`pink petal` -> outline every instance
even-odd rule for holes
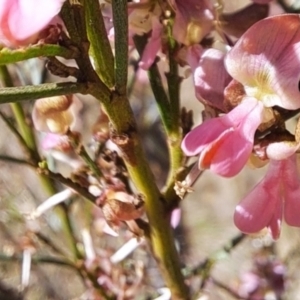
[[[256,99],[252,98],[246,98],[243,102],[227,114],[221,117],[211,119],[206,121],[202,124],[196,127],[184,137],[181,147],[185,154],[191,156],[195,155],[199,153],[210,143],[217,139],[223,132],[228,130],[230,131],[235,130],[243,121],[243,126],[241,126],[241,132],[247,141],[253,140],[253,137],[251,137],[254,133],[258,126],[261,121],[261,114],[263,106]]]
[[[191,156],[199,154],[208,144],[213,142],[217,138],[233,124],[227,124],[222,122],[221,118],[214,118],[206,121],[202,124],[196,127],[190,132],[186,135],[182,142],[181,148],[186,155]]]
[[[282,179],[284,184],[283,186],[284,200],[285,198],[284,207],[284,216],[286,223],[292,226],[300,227],[300,187],[299,172],[298,174],[296,155],[292,155],[288,160],[283,161],[284,165]]]
[[[176,208],[172,211],[171,216],[170,222],[172,227],[175,228],[179,225],[181,218],[181,208]]]
[[[206,0],[198,1],[200,0],[175,0],[171,2],[175,6],[176,12],[173,28],[173,35],[176,40],[181,43],[186,45],[197,44],[210,32],[213,27],[213,23],[214,17],[212,13],[212,7],[210,2]],[[189,26],[193,24],[196,26]]]
[[[152,19],[152,33],[150,38],[145,48],[140,62],[139,65],[142,69],[147,70],[148,70],[151,65],[152,65],[155,59],[157,54],[161,47],[161,36],[163,28],[163,27],[158,18],[153,16]]]
[[[277,206],[281,205],[280,200],[280,188],[275,177],[271,178],[265,177],[262,181],[255,186],[252,190],[240,203],[236,208],[234,216],[234,222],[237,227],[243,232],[248,233],[255,233],[261,230],[269,225],[273,218],[274,214],[276,211]]]
[[[0,0],[0,26],[3,34],[10,42],[15,44],[32,36],[37,33],[49,24],[52,19],[58,14],[64,1],[65,0]]]
[[[228,119],[227,123],[234,123],[236,127],[241,125],[242,123],[243,133],[246,136],[252,132],[254,127],[256,126],[255,131],[258,125],[262,120],[263,104],[256,99],[252,97],[244,97],[242,102],[236,107],[232,110],[226,115],[222,117]]]
[[[234,176],[241,171],[247,162],[252,150],[253,146],[253,141],[247,141],[243,135],[242,137],[238,131],[229,133],[219,149],[211,160],[210,169],[215,173],[225,177],[230,177]]]
[[[237,107],[229,113],[227,114],[227,118],[232,120],[230,122],[240,122],[236,128],[228,134],[221,146],[220,151],[215,151],[215,155],[211,159],[211,163],[210,167],[212,171],[222,176],[229,177],[233,176],[240,172],[246,163],[251,153],[253,146],[254,134],[262,119],[263,104],[252,98],[245,98],[245,100]]]
[[[205,104],[211,105],[223,111],[225,110],[223,105],[224,97],[224,88],[228,85],[231,80],[230,76],[227,72],[224,65],[224,60],[225,54],[219,50],[210,48],[212,49],[205,50],[199,61],[195,64],[196,60],[195,56],[199,54],[192,49],[188,51],[187,61],[189,62],[192,68],[193,72],[193,77],[195,86],[196,96],[199,100]]]
[[[259,90],[257,93],[266,106],[271,106],[278,105],[287,109],[295,109],[300,107],[300,95],[298,87],[299,75],[298,67],[300,60],[300,20],[298,15],[286,14],[271,17],[258,22],[251,27],[239,40],[226,57],[225,62],[227,70],[232,77],[240,82],[246,87]]]
[[[287,224],[291,226],[293,226],[300,227],[300,196],[299,198],[300,192],[300,185],[297,189],[291,190],[286,190],[285,200],[284,209],[284,218]]]
[[[283,208],[281,203],[278,203],[275,207],[275,209],[271,220],[268,227],[274,240],[278,239],[280,235],[282,219],[282,212]]]
[[[299,149],[300,145],[295,142],[291,142],[285,141],[287,142],[277,142],[269,144],[266,149],[266,153],[269,159],[280,160],[286,159],[292,155]]]

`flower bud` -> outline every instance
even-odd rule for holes
[[[59,96],[40,99],[35,102],[32,114],[32,117],[35,128],[40,131],[49,132],[59,134],[65,134],[69,129],[73,130],[75,126],[78,113],[82,106],[82,105],[78,98],[73,95],[62,95],[64,96]]]

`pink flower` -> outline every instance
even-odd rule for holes
[[[255,132],[262,120],[263,105],[254,98],[246,97],[243,102],[227,114],[223,116],[205,121],[204,123],[198,126],[186,135],[182,143],[182,149],[186,155],[192,156],[199,154],[199,169],[210,168],[213,172],[226,177],[234,176],[241,170],[246,163],[252,150],[254,137]]]
[[[225,58],[225,64],[228,72],[232,77],[243,85],[247,95],[262,101],[265,106],[269,107],[277,105],[287,109],[295,109],[300,108],[299,75],[300,53],[300,19],[298,15],[294,14],[283,14],[264,19],[254,24],[238,41]]]
[[[176,11],[173,29],[173,35],[176,40],[181,43],[187,45],[197,44],[213,29],[214,25],[214,19],[213,10],[212,6],[208,0],[170,0],[171,5],[173,5]]]
[[[153,16],[152,19],[152,32],[147,44],[143,52],[139,65],[142,69],[146,70],[150,69],[149,68],[153,63],[159,50],[161,49],[161,40],[163,27],[158,18],[159,17]]]
[[[8,46],[20,46],[29,44],[36,41],[38,33],[48,25],[51,21],[59,12],[64,1],[65,0],[0,0],[0,36],[1,42]]]
[[[231,80],[230,76],[227,72],[224,65],[224,60],[225,54],[219,50],[212,48],[204,51],[200,45],[196,45],[188,47],[187,54],[187,61],[191,68],[193,72],[193,76],[195,88],[196,96],[198,100],[207,105],[210,105],[224,111],[224,105],[223,107],[224,97],[224,90]]]
[[[248,233],[255,233],[266,227],[269,228],[274,239],[278,238],[280,234],[281,222],[283,215],[287,225],[300,227],[300,182],[296,162],[296,155],[292,155],[287,159],[278,161],[274,160],[270,160],[269,168],[266,175],[241,202],[236,208],[234,216],[235,225],[243,232]]]

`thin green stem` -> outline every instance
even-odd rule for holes
[[[17,158],[4,155],[0,155],[0,160],[11,163],[22,164],[27,165],[33,167],[35,166],[31,163],[31,162],[24,159]]]
[[[26,119],[23,109],[20,103],[11,103],[11,107],[16,121],[18,126],[18,131],[19,131],[27,146],[33,152],[36,148],[36,144],[34,135],[32,130]],[[5,87],[13,87],[14,85],[11,77],[6,66],[0,66],[0,76],[2,80],[4,88]]]
[[[113,19],[115,35],[115,73],[116,89],[119,94],[126,94],[127,85],[128,69],[128,19],[127,4],[127,0],[112,0]]]
[[[63,203],[60,206],[61,210],[63,210],[63,214],[65,219],[65,224],[67,231],[69,234],[70,243],[71,245],[73,254],[76,260],[79,260],[83,258],[82,254],[79,250],[77,246],[77,242],[75,234],[73,225],[72,224],[70,214],[67,206]]]
[[[107,34],[99,3],[98,1],[90,0],[85,0],[85,6],[87,29],[88,37],[91,44],[90,47],[90,53],[93,58],[95,66],[96,71],[100,78],[109,88],[113,87],[115,83],[114,76],[114,58],[107,35]]]
[[[167,133],[171,130],[172,126],[172,121],[170,113],[170,105],[168,96],[164,88],[162,83],[162,79],[156,63],[155,63],[148,69],[148,75],[150,83],[159,111],[164,127]],[[141,57],[147,42],[147,36],[139,36],[135,35],[133,38],[135,45]]]
[[[188,278],[197,275],[202,274],[203,276],[203,281],[202,285],[204,284],[206,280],[210,275],[211,268],[215,265],[216,262],[227,257],[233,249],[241,243],[247,236],[241,233],[239,234],[233,238],[225,245],[208,257],[202,262],[194,267],[189,269],[188,268],[184,270],[185,277]]]
[[[170,169],[165,190],[167,190],[169,186],[175,182],[177,173],[182,165],[183,155],[180,147],[182,138],[180,123],[180,99],[179,95],[181,78],[178,75],[178,66],[171,53],[169,58],[170,70],[166,77],[167,77],[168,89],[168,95],[163,86],[161,76],[156,63],[154,62],[148,71],[149,80],[159,111],[167,136],[170,164]],[[135,35],[134,39],[136,47],[141,57],[147,41],[146,36],[140,37]],[[172,193],[170,198],[166,197],[166,202],[171,202],[177,199],[175,193]],[[173,53],[172,49],[170,44],[170,51]],[[167,197],[170,193],[166,193]]]
[[[25,86],[5,88],[0,88],[0,104],[8,103],[12,103],[29,100],[35,100],[41,98],[56,96],[68,94],[72,94],[76,93],[87,94],[89,89],[92,87],[88,84],[79,83],[71,82],[65,82],[63,83],[48,83],[37,85],[29,86]]]
[[[63,57],[67,59],[75,58],[77,55],[76,51],[58,45],[48,44],[36,44],[38,45],[33,45],[25,48],[15,49],[3,48],[0,52],[0,65],[4,65],[21,61],[27,60],[32,58],[41,57],[49,57],[58,56]]]
[[[86,7],[80,3],[84,0],[77,0],[75,5],[69,1],[65,1],[61,11],[61,15],[65,25],[67,29],[71,39],[76,45],[79,51],[79,55],[76,59],[76,62],[80,70],[80,75],[78,78],[78,82],[90,82],[96,84],[98,88],[101,92],[101,97],[98,99],[100,100],[109,98],[110,90],[104,83],[97,74],[92,65],[90,59],[89,55],[89,51],[90,43],[87,36],[86,20],[85,15],[86,15],[85,11]]]
[[[59,173],[55,173],[49,170],[44,168],[40,168],[39,170],[38,168],[38,172],[46,176],[52,180],[59,182],[75,190],[79,194],[84,197],[88,200],[95,204],[97,198],[91,194],[90,194],[86,188],[81,186],[77,183],[68,178],[64,177]]]
[[[35,138],[31,129],[28,123],[22,107],[20,103],[11,103],[11,107],[16,121],[18,126],[19,131],[25,141],[27,145],[30,150],[34,150],[36,149]]]
[[[35,156],[33,152],[29,149],[28,148],[26,142],[22,136],[16,128],[14,124],[4,113],[0,111],[0,116],[7,126],[15,136],[16,137],[18,141],[22,146],[30,157],[31,158],[33,158]]]
[[[85,162],[86,163],[97,178],[99,179],[104,176],[94,160],[90,157],[85,148],[82,144],[79,138],[71,132],[69,132],[68,135],[71,143],[75,151]]]
[[[166,281],[166,283],[171,290],[174,298],[179,299],[189,299],[189,294],[181,273],[179,257],[175,246],[174,239],[170,223],[165,210],[164,201],[155,183],[155,179],[151,171],[144,152],[142,148],[141,141],[137,133],[135,120],[127,98],[114,93],[110,102],[103,102],[105,110],[110,119],[112,126],[111,138],[113,142],[117,144],[123,153],[125,161],[130,177],[138,190],[144,196],[146,212],[149,220],[150,228],[149,238],[153,251],[153,253],[161,269]]]
[[[25,117],[22,108],[19,103],[15,103],[13,109],[21,134],[17,130],[11,126],[10,122],[1,114],[2,117],[13,132],[18,136],[20,141],[25,148],[30,154],[31,158],[34,162],[36,167],[40,160],[37,148],[35,143],[33,131],[31,127],[26,124]],[[74,256],[78,259],[80,259],[79,253],[77,248],[77,244],[74,239],[74,233],[72,229],[69,216],[63,204],[62,205],[55,207],[64,225],[65,232],[66,232],[70,239],[73,250]],[[39,177],[42,185],[49,195],[52,195],[56,193],[56,189],[55,189],[52,181],[43,174],[41,173]],[[1,65],[0,69],[5,85],[12,86],[13,83],[6,67]],[[16,88],[11,87],[12,90]]]
[[[181,79],[178,73],[178,64],[174,58],[174,54],[176,45],[172,39],[172,37],[169,37],[169,71],[166,75],[168,86],[168,90],[170,102],[171,127],[168,132],[168,145],[170,161],[170,167],[167,182],[167,186],[176,179],[176,175],[178,171],[182,165],[183,159],[183,153],[181,149],[182,133],[180,121],[180,87]],[[166,199],[166,201],[170,201],[172,199]]]
[[[65,266],[70,267],[77,270],[77,266],[72,262],[66,259],[56,258],[58,257],[44,256],[37,256],[37,255],[32,257],[32,262],[35,264],[44,263],[49,264],[53,264],[61,266]],[[21,261],[23,260],[23,256],[21,255],[12,255],[12,256],[1,253],[0,254],[0,260],[3,261]]]
[[[44,235],[44,234],[40,232],[36,232],[35,234],[38,238],[41,241],[45,244],[52,250],[58,254],[64,256],[68,256],[60,248],[56,246],[54,242],[48,237]]]

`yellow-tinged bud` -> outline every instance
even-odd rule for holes
[[[64,95],[60,96],[52,97],[40,99],[35,102],[32,114],[32,117],[35,128],[40,131],[49,132],[59,134],[65,134],[69,129],[73,130],[75,125],[78,113],[81,109],[82,105],[78,98],[73,95]]]

